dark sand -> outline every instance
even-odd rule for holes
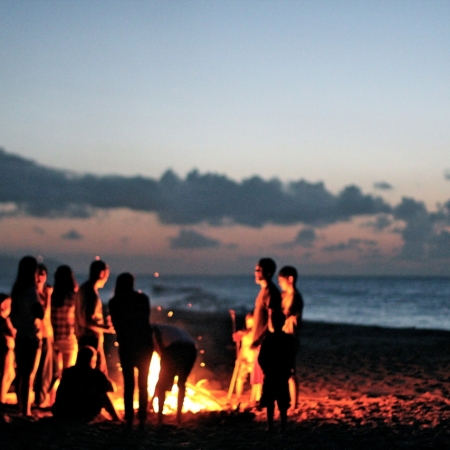
[[[298,410],[290,415],[287,432],[281,433],[277,428],[274,435],[267,435],[264,411],[238,412],[226,406],[226,395],[234,366],[235,348],[231,338],[231,320],[228,314],[174,311],[172,318],[167,316],[168,311],[153,311],[154,322],[166,322],[186,328],[198,341],[199,349],[205,351],[199,357],[192,375],[193,383],[206,378],[205,386],[224,404],[224,410],[215,412],[185,413],[182,426],[177,426],[172,415],[167,416],[165,425],[157,427],[151,414],[144,430],[127,430],[125,426],[103,419],[88,425],[54,422],[49,412],[34,410],[35,421],[26,420],[17,415],[15,405],[0,406],[0,449],[78,449],[83,448],[120,449],[124,448],[143,449],[342,449],[450,449],[450,332],[442,331],[407,329],[392,329],[306,322],[303,328],[297,368],[300,382],[300,404]],[[110,376],[118,382],[121,394],[121,379],[116,367],[117,352],[110,338],[107,342]],[[238,329],[244,319],[238,316]]]

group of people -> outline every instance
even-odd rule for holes
[[[161,369],[154,396],[158,399],[158,421],[162,422],[162,414],[166,393],[171,389],[175,376],[178,376],[178,399],[177,418],[180,422],[186,381],[197,357],[196,343],[188,333],[178,327],[150,323],[150,301],[147,295],[135,290],[133,274],[123,273],[117,277],[114,294],[109,303],[109,315],[105,316],[98,290],[104,287],[109,277],[109,266],[99,258],[91,263],[88,280],[79,287],[70,266],[62,265],[56,269],[53,288],[47,282],[47,268],[30,255],[20,260],[16,279],[10,295],[0,294],[0,402],[4,403],[9,388],[15,376],[15,391],[20,412],[25,416],[31,416],[32,390],[36,406],[51,407],[54,417],[92,420],[104,407],[114,420],[120,420],[109,396],[115,385],[109,380],[104,348],[104,333],[116,333],[119,347],[119,354],[124,384],[125,422],[132,427],[135,415],[133,404],[136,370],[138,382],[139,398],[138,418],[141,425],[146,422],[148,407],[147,383],[151,358],[155,350],[161,357]],[[269,431],[273,428],[275,401],[280,412],[282,428],[286,426],[288,407],[296,409],[298,384],[295,374],[295,363],[304,301],[296,287],[297,273],[295,267],[285,266],[277,273],[281,293],[272,280],[276,272],[276,263],[270,258],[261,258],[255,268],[255,281],[260,287],[253,312],[246,316],[246,329],[233,333],[233,338],[240,346],[229,394],[235,389],[239,402],[248,374],[252,387],[250,402],[267,408]]]
[[[104,348],[104,333],[116,333],[119,346],[119,355],[124,383],[125,422],[132,427],[134,419],[133,399],[135,384],[134,370],[138,370],[139,407],[138,412],[139,424],[144,425],[147,417],[148,401],[147,383],[151,358],[154,350],[159,353],[161,360],[160,376],[155,389],[155,396],[159,401],[158,418],[161,422],[166,391],[171,389],[176,375],[179,389],[177,417],[180,421],[185,392],[185,384],[197,356],[195,341],[183,330],[170,326],[150,323],[150,301],[148,296],[135,290],[133,274],[123,273],[117,277],[114,295],[109,304],[109,315],[104,316],[102,303],[98,291],[105,286],[109,276],[108,264],[98,258],[91,263],[88,280],[79,287],[70,266],[64,265],[57,267],[53,287],[47,284],[47,268],[30,255],[20,260],[16,279],[10,295],[0,293],[0,365],[1,403],[5,403],[7,393],[14,379],[18,407],[23,416],[32,416],[32,393],[34,389],[34,404],[40,408],[51,407],[54,416],[63,419],[77,419],[91,421],[104,408],[115,421],[119,418],[109,395],[115,388],[114,383],[109,379]]]
[[[295,364],[304,303],[301,295],[296,286],[297,272],[293,266],[285,266],[278,273],[278,283],[281,289],[281,293],[273,282],[273,278],[276,272],[276,263],[270,258],[261,258],[255,268],[255,282],[261,287],[255,302],[254,311],[246,315],[246,328],[233,334],[234,341],[239,343],[240,347],[229,391],[229,399],[235,389],[238,403],[241,397],[245,380],[249,375],[252,388],[250,398],[250,404],[258,403],[260,407],[267,408],[267,416],[269,432],[273,429],[274,408],[276,401],[280,414],[282,428],[286,427],[288,408],[297,408],[298,382],[295,372]]]

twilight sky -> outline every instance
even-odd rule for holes
[[[82,271],[97,253],[110,263],[112,271],[179,273],[251,273],[259,256],[273,256],[280,265],[294,264],[302,274],[395,274],[450,275],[450,3],[446,1],[169,1],[18,1],[0,0],[0,259],[32,254],[70,264]]]

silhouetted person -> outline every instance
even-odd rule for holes
[[[283,327],[283,331],[294,336],[296,340],[298,350],[300,328],[301,326],[304,303],[303,299],[300,293],[297,289],[296,284],[298,275],[296,269],[291,266],[285,266],[278,272],[278,283],[282,291],[282,310],[286,318],[285,323]],[[298,380],[294,371],[293,375],[289,380],[289,389],[291,401],[291,409],[296,409],[298,402]]]
[[[135,383],[134,369],[138,369],[139,408],[138,415],[141,426],[145,423],[147,417],[148,399],[148,374],[153,351],[152,330],[150,323],[150,301],[147,295],[134,290],[134,276],[129,273],[122,273],[117,277],[114,296],[109,303],[109,310],[112,322],[116,332],[119,345],[119,353],[124,383],[124,395],[125,419],[128,425],[132,425],[134,416],[133,399]]]
[[[255,362],[255,349],[251,349],[252,339],[252,331],[254,322],[253,317],[253,313],[248,313],[245,317],[245,329],[233,333],[233,340],[240,343],[240,346],[238,356],[235,382],[235,386],[236,396],[236,400],[239,404],[245,383],[248,377],[252,373]]]
[[[41,321],[44,316],[44,311],[38,299],[37,286],[36,281],[38,264],[36,258],[29,256],[25,256],[20,260],[16,280],[13,286],[11,296],[12,301],[11,306],[11,321],[17,332],[15,346],[16,370],[16,392],[18,401],[19,411],[25,416],[31,416],[31,400],[30,393],[33,386],[34,378],[39,360],[41,344]]]
[[[195,340],[184,330],[174,326],[159,324],[153,324],[155,350],[159,355],[161,359],[160,364],[161,365],[158,382],[156,384],[154,397],[158,397],[158,423],[162,422],[164,402],[165,402],[166,391],[171,391],[174,381],[174,377],[178,376],[177,422],[181,423],[181,413],[184,401],[186,388],[185,384],[195,362],[197,356],[197,352]]]
[[[11,299],[9,295],[0,292],[0,403],[6,403],[6,396],[13,380],[15,375],[14,362],[14,351],[16,331],[12,324],[9,316],[11,309]]]
[[[272,278],[276,270],[276,263],[270,258],[261,258],[255,268],[255,282],[260,285],[260,290],[255,302],[255,306],[253,314],[254,322],[251,348],[255,349],[258,355],[260,345],[265,335],[269,330],[272,311],[281,310],[281,296],[279,291],[272,281]],[[252,395],[252,401],[258,401],[260,396],[260,391],[262,380],[262,373],[256,356],[252,375],[251,373]]]
[[[95,368],[97,355],[96,350],[92,347],[86,346],[79,349],[75,366],[64,369],[60,384],[56,394],[56,399],[52,409],[53,416],[58,419],[66,419],[79,420],[88,422],[94,420],[100,413],[103,407],[109,413],[114,421],[119,419],[107,392],[113,392],[114,388],[112,383],[104,373]]]
[[[88,281],[82,284],[79,289],[76,296],[75,319],[75,330],[78,342],[78,347],[91,346],[97,350],[97,367],[107,375],[107,368],[103,345],[104,343],[104,333],[114,333],[112,326],[105,324],[103,314],[103,308],[101,300],[98,293],[98,289],[103,288],[107,281],[109,276],[109,269],[106,263],[101,260],[96,260],[91,263],[89,277]]]
[[[35,397],[35,404],[40,407],[47,407],[50,405],[49,398],[49,391],[54,380],[53,371],[53,363],[54,359],[53,350],[53,330],[51,322],[51,296],[53,289],[47,282],[48,270],[44,264],[39,263],[37,273],[37,284],[38,298],[44,311],[44,316],[41,322],[41,331],[42,335],[41,352],[38,368],[36,372],[34,385]]]
[[[287,412],[290,403],[289,384],[289,379],[292,375],[295,367],[296,343],[294,336],[281,331],[285,321],[285,315],[280,310],[275,310],[272,314],[272,323],[274,331],[266,334],[262,342],[258,359],[260,365],[264,374],[262,393],[260,402],[260,406],[267,408],[268,429],[272,432],[273,428],[274,409],[276,400],[280,413],[281,423],[283,431],[286,427],[287,419]]]

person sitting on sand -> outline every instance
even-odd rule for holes
[[[178,376],[177,422],[181,423],[181,413],[184,401],[186,388],[185,384],[195,362],[197,355],[196,341],[184,330],[174,326],[159,324],[152,324],[155,350],[161,358],[160,363],[160,371],[153,398],[158,398],[158,423],[162,423],[163,411],[166,393],[166,391],[171,391],[174,381],[174,377]]]
[[[125,420],[130,427],[133,423],[134,415],[133,400],[135,381],[135,368],[138,372],[139,404],[138,418],[141,426],[146,423],[148,404],[148,377],[150,364],[153,352],[152,329],[150,322],[150,301],[148,296],[134,290],[134,276],[129,273],[122,273],[117,277],[114,296],[109,303],[109,310],[112,322],[116,332],[119,346],[119,354],[124,384],[124,394]]]
[[[285,317],[282,311],[276,310],[272,314],[272,324],[274,331],[266,334],[261,344],[258,360],[264,374],[264,376],[260,406],[267,408],[267,414],[268,428],[270,432],[273,430],[273,424],[275,401],[276,401],[280,414],[282,430],[286,429],[287,419],[287,412],[290,403],[289,384],[289,379],[292,375],[295,367],[296,343],[294,336],[290,334],[285,333],[282,329],[285,322]]]
[[[8,294],[0,293],[0,403],[6,403],[6,398],[7,394],[15,375],[14,364],[14,351],[16,330],[13,326],[9,317],[11,310],[11,299]]]
[[[97,352],[92,346],[80,347],[75,366],[64,369],[59,387],[56,394],[56,399],[52,409],[53,416],[58,419],[68,419],[79,420],[89,422],[95,419],[100,413],[103,407],[109,413],[113,420],[120,420],[109,397],[108,392],[114,392],[114,385],[104,373],[96,368]]]
[[[278,283],[282,291],[282,310],[286,318],[285,323],[282,331],[295,336],[298,350],[299,335],[300,327],[301,326],[304,303],[302,296],[296,286],[297,276],[298,278],[297,270],[291,266],[285,266],[278,272]],[[289,380],[289,388],[291,403],[291,409],[296,410],[298,403],[298,380],[294,371],[293,375]]]

